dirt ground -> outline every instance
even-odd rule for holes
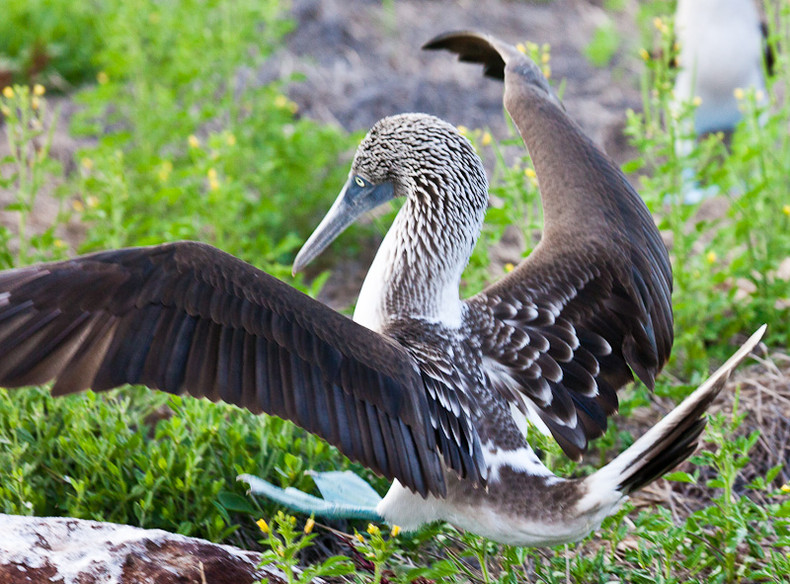
[[[563,100],[569,112],[598,143],[607,147],[615,158],[621,158],[622,141],[619,136],[627,108],[639,109],[640,99],[638,90],[639,60],[634,16],[639,3],[629,0],[625,11],[613,17],[589,0],[522,1],[498,0],[448,2],[444,0],[400,0],[389,2],[377,0],[294,0],[292,12],[299,24],[286,43],[259,75],[264,80],[286,76],[294,71],[304,74],[305,81],[294,84],[288,91],[304,115],[351,130],[366,130],[380,118],[397,113],[417,111],[434,114],[454,124],[472,128],[489,127],[500,138],[507,134],[501,105],[502,89],[499,84],[482,78],[480,67],[455,63],[452,56],[419,50],[432,37],[447,31],[472,29],[490,32],[514,43],[528,41],[551,45],[551,71],[555,83],[565,80]],[[598,26],[612,19],[624,41],[610,68],[594,68],[582,53]]]

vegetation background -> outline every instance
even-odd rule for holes
[[[297,1],[292,7],[275,0],[145,0],[73,2],[62,0],[5,0],[0,32],[0,269],[94,250],[190,238],[210,242],[335,305],[348,305],[374,243],[386,229],[391,213],[347,233],[307,279],[290,277],[290,260],[343,183],[359,134],[382,115],[411,110],[430,111],[464,127],[491,170],[493,199],[485,230],[464,280],[469,294],[503,273],[535,244],[540,222],[534,171],[501,112],[501,86],[480,80],[478,71],[417,50],[422,42],[445,29],[482,27],[514,41],[523,40],[548,70],[570,111],[636,180],[670,247],[675,273],[676,342],[672,360],[653,396],[639,385],[622,393],[621,416],[582,465],[567,462],[549,439],[532,437],[557,473],[586,473],[626,446],[731,352],[738,340],[767,321],[772,356],[741,377],[741,389],[725,396],[708,430],[709,445],[684,468],[637,498],[593,536],[578,545],[538,550],[506,547],[440,525],[400,536],[341,522],[305,535],[302,524],[247,496],[234,476],[251,472],[283,486],[313,489],[307,470],[353,469],[382,490],[387,484],[289,423],[228,407],[131,388],[52,401],[44,387],[0,393],[0,509],[5,513],[72,516],[154,527],[268,551],[268,562],[316,565],[313,571],[351,580],[517,582],[757,582],[790,581],[790,505],[787,462],[790,457],[790,363],[782,354],[790,343],[790,67],[790,5],[769,0],[763,6],[778,61],[765,109],[749,90],[741,95],[745,116],[727,151],[720,135],[708,136],[687,159],[678,160],[673,147],[683,121],[670,114],[673,3],[665,0],[490,2],[483,16],[469,3]],[[688,168],[718,195],[698,206],[682,204],[680,195]],[[256,519],[269,521],[263,535]]]

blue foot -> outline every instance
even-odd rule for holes
[[[249,484],[251,493],[265,497],[298,512],[308,515],[314,515],[330,519],[357,519],[380,522],[384,522],[383,518],[376,512],[376,507],[381,498],[370,485],[351,471],[334,471],[321,473],[315,472],[310,473],[324,499],[313,496],[291,487],[283,489],[252,475],[246,474],[240,475],[237,479]]]

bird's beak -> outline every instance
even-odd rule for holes
[[[305,243],[295,258],[292,270],[293,275],[299,272],[321,253],[328,245],[359,217],[394,198],[394,185],[387,181],[379,184],[366,183],[361,187],[356,181],[356,177],[350,177],[344,186],[336,200],[321,222]]]

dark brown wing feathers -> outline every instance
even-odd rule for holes
[[[54,394],[66,394],[89,388],[100,391],[129,383],[226,402],[287,418],[330,441],[350,457],[422,494],[444,494],[441,457],[459,464],[451,468],[481,484],[479,468],[454,450],[460,447],[429,419],[431,409],[443,411],[442,416],[454,418],[428,394],[413,358],[394,342],[359,325],[240,260],[207,245],[183,242],[152,247],[109,251],[70,260],[0,273],[0,386],[12,387],[43,383],[55,377]]]
[[[603,154],[565,114],[531,61],[513,47],[490,36],[464,32],[441,35],[424,46],[458,53],[460,61],[482,63],[486,75],[505,80],[506,105],[532,156],[541,189],[546,224],[542,243],[513,272],[469,301],[483,336],[483,352],[505,367],[510,382],[498,384],[506,395],[512,395],[513,386],[536,406],[538,414],[568,455],[578,459],[589,441],[605,432],[607,416],[617,410],[616,390],[633,379],[633,372],[652,389],[658,372],[669,358],[673,337],[671,301],[672,275],[667,252],[646,206],[614,163]],[[527,340],[517,340],[518,330]]]

